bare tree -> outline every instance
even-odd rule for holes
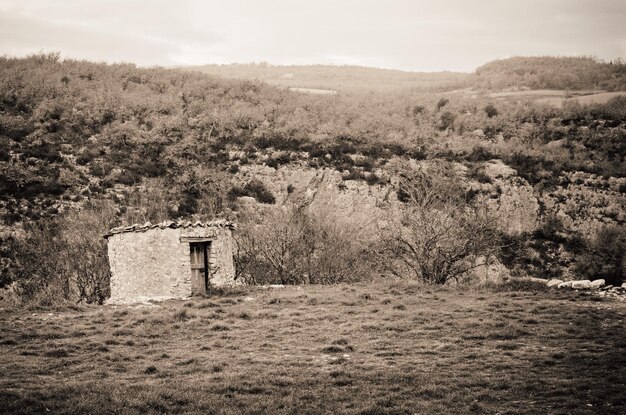
[[[235,261],[240,268],[238,274],[250,283],[258,283],[279,282],[283,284],[293,284],[303,282],[308,278],[308,265],[311,259],[314,246],[308,227],[307,218],[300,209],[293,207],[268,211],[260,224],[251,221],[241,226],[235,236],[238,256]]]
[[[456,280],[494,257],[498,250],[497,233],[485,212],[465,202],[463,195],[462,188],[451,172],[440,169],[429,174],[421,172],[404,173],[398,186],[398,194],[404,205],[398,215],[389,219],[381,229],[381,238],[380,261],[384,269],[394,275],[405,278],[414,278],[437,284],[444,284],[450,280]]]
[[[308,213],[305,205],[294,205],[272,209],[261,218],[256,217],[257,221],[243,218],[235,235],[235,255],[236,277],[253,284],[266,283],[297,284],[326,284],[361,279],[368,276],[365,254],[365,248],[359,244],[354,230],[336,220],[327,212]]]
[[[106,254],[106,244],[101,235],[112,226],[115,216],[115,210],[107,204],[85,206],[81,211],[68,214],[54,221],[43,221],[27,228],[27,236],[16,243],[16,278],[19,294],[25,301],[48,305],[65,301],[72,301],[92,303],[102,303],[109,295],[109,270]]]

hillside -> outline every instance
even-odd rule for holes
[[[626,64],[620,60],[605,62],[589,57],[514,57],[506,59],[493,61],[479,67],[475,72],[475,81],[477,86],[490,89],[517,88],[567,90],[593,90],[622,91],[626,90]]]
[[[378,245],[379,218],[399,220],[421,200],[411,187],[417,183],[433,195],[434,213],[446,212],[455,220],[469,211],[482,221],[466,220],[465,225],[489,224],[482,242],[486,251],[472,253],[472,261],[492,255],[513,275],[605,278],[617,282],[623,277],[623,253],[626,200],[626,106],[622,97],[587,105],[573,103],[556,108],[532,102],[500,101],[485,94],[468,94],[462,91],[405,89],[392,93],[317,95],[296,93],[258,81],[226,79],[196,72],[61,60],[54,54],[41,54],[22,59],[0,58],[0,216],[2,220],[0,286],[18,282],[19,293],[46,303],[73,296],[66,283],[81,269],[94,290],[83,300],[97,302],[106,299],[107,271],[101,236],[110,226],[178,218],[203,219],[226,217],[241,223],[241,278],[256,283],[334,282],[367,278],[387,272],[379,267],[391,247]],[[310,269],[273,270],[256,249],[259,239],[269,240],[290,237],[288,245],[308,250],[284,253],[295,266],[306,262]],[[602,240],[611,240],[611,251],[602,250]]]
[[[464,88],[471,79],[471,74],[448,72],[424,73],[356,66],[302,65],[272,65],[263,63],[253,64],[207,65],[182,68],[227,78],[257,80],[276,86],[291,88],[325,89],[346,93],[369,92],[399,92],[407,90],[446,90]]]
[[[487,63],[477,68],[474,73],[459,73],[449,72],[425,73],[352,66],[300,65],[271,65],[266,63],[252,64],[206,65],[180,68],[186,70],[195,70],[200,72],[227,78],[264,81],[269,84],[289,88],[307,88],[337,91],[345,93],[370,92],[400,92],[408,90],[431,91],[442,91],[467,88],[496,91],[511,89],[518,90],[551,90],[574,91],[626,91],[626,65],[620,60],[606,62],[590,57],[513,57]]]

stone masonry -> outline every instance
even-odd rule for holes
[[[236,228],[233,223],[225,221],[201,222],[175,222],[169,221],[154,225],[149,223],[113,229],[106,234],[111,275],[111,297],[109,301],[113,303],[127,303],[175,298],[185,298],[205,291],[205,280],[199,281],[192,269],[190,253],[190,244],[196,242],[208,244],[209,286],[222,286],[235,284],[234,275],[232,231]]]

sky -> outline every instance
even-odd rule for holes
[[[22,56],[42,51],[59,51],[64,58],[111,62],[132,62],[142,66],[168,66],[262,62],[280,65],[311,64],[359,65],[417,71],[471,71],[488,61],[512,56],[563,55],[586,55],[608,60],[617,58],[626,59],[626,0],[249,0],[0,0],[0,55]]]

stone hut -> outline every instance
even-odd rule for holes
[[[177,222],[168,221],[154,225],[150,223],[114,228],[104,236],[107,240],[108,256],[111,272],[111,303],[127,303],[157,299],[184,298],[206,292],[209,286],[218,286],[233,285],[235,273],[233,260],[232,235],[235,225],[227,221],[198,222],[182,221]]]

